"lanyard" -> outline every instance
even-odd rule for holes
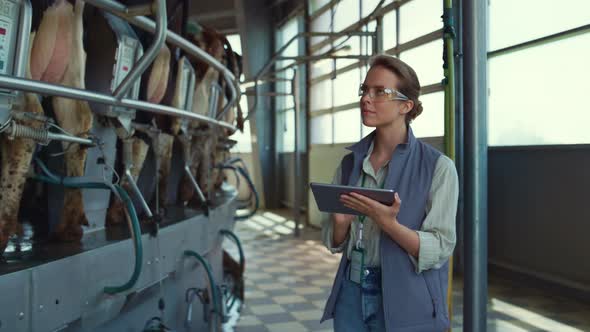
[[[359,223],[359,228],[358,235],[356,243],[356,248],[360,250],[363,246],[362,245],[363,236],[364,222],[366,217],[365,215],[361,215],[358,219]],[[363,170],[362,172],[362,178],[361,187],[365,187],[366,174]],[[384,179],[381,185],[381,189],[384,189],[385,183],[385,179]]]

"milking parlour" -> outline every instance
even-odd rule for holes
[[[196,332],[295,332],[590,331],[589,203],[590,138],[587,88],[590,52],[590,3],[586,0],[215,0],[0,0],[0,332]]]

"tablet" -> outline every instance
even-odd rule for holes
[[[361,215],[361,213],[346,207],[340,201],[340,195],[354,192],[368,197],[389,206],[393,204],[395,200],[394,195],[395,191],[388,189],[369,188],[348,186],[319,183],[310,183],[311,188],[319,210],[323,212],[348,214],[355,215]]]

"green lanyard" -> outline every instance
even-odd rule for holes
[[[356,248],[358,249],[362,248],[363,231],[364,227],[364,222],[366,218],[365,214],[358,217],[359,224],[359,229],[358,236],[356,244]],[[361,187],[365,187],[366,174],[363,170],[362,172],[362,178]],[[385,183],[385,179],[384,179],[381,185],[381,189],[384,189]]]

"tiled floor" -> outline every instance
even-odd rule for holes
[[[279,212],[263,212],[249,220],[237,224],[235,231],[242,241],[246,257],[246,300],[239,319],[235,328],[235,332],[287,332],[332,331],[332,321],[319,322],[325,302],[329,294],[340,257],[329,253],[321,243],[319,231],[311,228],[301,228],[301,238],[293,237],[294,223]],[[499,331],[546,331],[571,332],[590,331],[590,305],[562,297],[557,294],[547,294],[542,290],[526,287],[496,276],[489,276],[488,332]],[[462,278],[455,276],[453,288],[453,311],[452,332],[463,331],[462,322]],[[228,244],[229,251],[236,250]]]

